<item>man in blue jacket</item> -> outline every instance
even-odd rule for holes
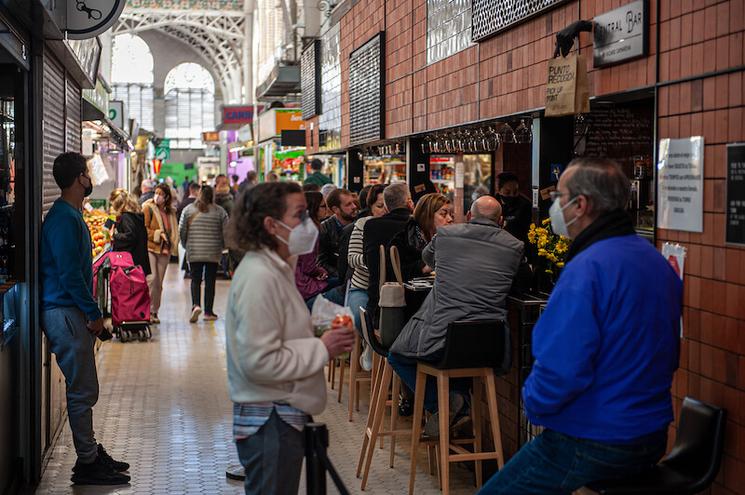
[[[42,227],[40,276],[41,286],[42,326],[66,382],[68,418],[78,459],[73,469],[72,481],[76,484],[107,485],[127,484],[131,478],[121,472],[128,470],[129,465],[112,459],[94,438],[92,408],[98,400],[98,383],[94,352],[95,339],[103,330],[103,317],[92,295],[92,263],[90,234],[82,216],[83,201],[92,191],[92,182],[88,172],[85,158],[77,153],[64,153],[56,158],[53,165],[53,176],[62,193],[47,214]]]
[[[545,427],[543,433],[521,449],[482,489],[483,494],[568,494],[593,481],[634,475],[652,467],[665,453],[668,426],[673,418],[670,388],[678,365],[682,283],[668,263],[649,242],[637,236],[624,210],[629,198],[629,182],[622,170],[612,161],[601,159],[577,159],[572,162],[560,178],[550,213],[553,231],[573,238],[566,266],[532,335],[535,363],[522,391],[525,410],[531,423]]]

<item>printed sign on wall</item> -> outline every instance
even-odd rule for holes
[[[657,219],[659,228],[695,232],[703,232],[703,186],[704,164],[704,140],[702,136],[683,139],[662,139],[659,144],[659,148],[657,168],[658,192],[658,202]]]
[[[730,144],[727,148],[727,172],[726,233],[726,243],[745,245],[745,144]]]

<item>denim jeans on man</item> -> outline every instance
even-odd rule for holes
[[[636,475],[650,469],[664,454],[666,447],[666,431],[662,431],[628,444],[613,444],[597,442],[573,437],[551,430],[545,430],[542,434],[521,448],[507,464],[483,486],[478,495],[545,495],[568,494],[594,481]]]
[[[417,368],[417,361],[395,353],[388,353],[388,362],[404,383],[407,386],[413,391],[415,391]],[[436,379],[431,376],[427,376],[425,392],[424,405],[425,409],[429,412],[434,413],[438,411],[438,397]],[[450,380],[450,391],[454,393],[458,393],[464,396],[468,401],[471,379],[458,378]],[[440,360],[443,351],[441,351],[425,359],[421,359],[422,362],[436,362]]]
[[[61,307],[42,311],[41,316],[42,326],[49,342],[51,352],[55,354],[57,363],[66,379],[68,417],[73,439],[74,446],[80,462],[87,463],[94,462],[98,454],[96,441],[93,428],[92,409],[98,399],[99,390],[94,351],[95,336],[88,330],[85,315],[75,307]]]

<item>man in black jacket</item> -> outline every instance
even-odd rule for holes
[[[513,172],[502,172],[497,177],[497,185],[498,199],[502,207],[502,214],[504,222],[504,229],[526,245],[528,245],[527,235],[532,219],[532,206],[530,201],[519,193],[519,185],[518,178]]]
[[[178,206],[176,212],[178,221],[180,218],[183,211],[188,205],[195,202],[199,194],[201,188],[199,184],[195,182],[191,182],[188,187],[188,196],[184,197]]]
[[[363,240],[364,260],[369,272],[368,301],[367,310],[373,316],[376,326],[378,321],[379,282],[380,274],[380,245],[387,246],[395,235],[404,230],[409,219],[414,209],[414,205],[408,185],[404,183],[397,183],[387,186],[383,193],[385,206],[388,212],[385,216],[368,220],[364,227]],[[392,270],[388,261],[387,273],[392,275]]]
[[[334,214],[323,222],[320,228],[318,262],[326,270],[330,277],[338,278],[338,264],[340,240],[344,227],[354,222],[357,218],[358,206],[352,193],[345,189],[335,189],[326,200],[329,210]],[[341,279],[338,283],[344,283]]]

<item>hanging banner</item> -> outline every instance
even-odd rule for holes
[[[67,0],[67,14],[65,30],[69,39],[84,39],[93,38],[109,29],[118,19],[125,5],[125,0]]]
[[[730,144],[727,148],[726,218],[726,243],[733,244],[745,245],[745,144]]]
[[[704,141],[702,136],[684,139],[662,139],[659,144],[659,148],[657,168],[658,195],[657,218],[658,228],[694,232],[703,232],[703,189],[704,167]]]

